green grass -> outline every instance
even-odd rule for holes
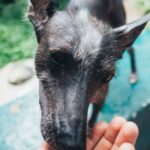
[[[69,1],[70,0],[61,0],[61,2],[59,6],[60,11],[61,10],[66,6]]]
[[[32,29],[31,31],[30,26],[25,24],[26,23],[16,22],[15,23],[11,22],[13,23],[1,24],[0,25],[0,39],[1,43],[0,44],[0,68],[11,61],[13,61],[26,58],[33,57],[35,48],[36,48],[36,43],[35,39],[36,39],[32,34]]]
[[[24,15],[27,10],[27,0],[16,0],[15,3],[7,5],[2,4],[0,0],[0,68],[12,61],[33,57],[37,46],[36,41],[36,37],[35,37],[32,25],[31,25],[27,19],[25,22]],[[63,0],[60,5],[59,8],[59,9],[63,9],[69,0]]]
[[[137,2],[138,6],[143,12],[145,14],[150,13],[150,0],[138,0]]]
[[[8,63],[12,61],[15,61],[21,59],[29,58],[34,56],[35,50],[37,46],[36,41],[36,37],[35,37],[32,25],[31,25],[27,19],[25,22],[24,16],[27,6],[26,7],[27,1],[28,0],[16,0],[15,3],[7,5],[2,4],[0,0],[0,67],[2,67]],[[139,7],[143,10],[144,14],[150,12],[150,1],[148,0],[138,0]],[[62,10],[69,0],[62,0],[59,9]]]
[[[12,61],[15,61],[20,59],[29,58],[34,56],[34,52],[36,47],[36,39],[33,32],[32,25],[27,21],[23,20],[26,7],[26,1],[22,0],[15,0],[17,1],[13,4],[5,5],[0,4],[0,17],[1,15],[0,22],[0,67],[2,67],[8,63]]]

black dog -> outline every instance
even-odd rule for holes
[[[71,0],[69,4],[64,11],[57,11],[58,4],[58,0],[31,0],[32,4],[29,11],[29,17],[34,26],[39,45],[35,60],[37,74],[40,84],[40,103],[42,112],[41,129],[45,140],[52,145],[54,149],[61,150],[86,150],[86,137],[87,115],[88,106],[90,102],[94,103],[94,111],[89,124],[92,127],[96,119],[96,115],[103,103],[107,92],[109,82],[115,73],[115,63],[122,55],[125,49],[131,46],[134,41],[143,29],[146,24],[150,19],[150,15],[129,24],[122,26],[125,22],[125,14],[122,2],[121,0]],[[135,72],[133,64],[133,73]],[[133,54],[132,49],[130,54]]]

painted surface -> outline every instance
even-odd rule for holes
[[[111,119],[113,115],[121,115],[127,118],[128,118],[132,115],[136,115],[135,113],[145,105],[150,102],[150,30],[142,34],[137,40],[134,45],[136,55],[138,75],[139,80],[137,84],[133,85],[132,86],[129,82],[130,68],[130,62],[129,58],[128,53],[125,53],[124,58],[119,61],[118,60],[116,77],[113,79],[111,83],[109,95],[108,95],[106,103],[102,113],[99,118],[109,120]]]

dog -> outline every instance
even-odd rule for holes
[[[144,28],[146,24],[150,19],[150,14],[134,22],[124,25],[126,19],[123,4],[121,0],[71,0],[63,11],[58,10],[59,3],[58,0],[31,0],[31,4],[28,16],[34,27],[38,43],[38,47],[35,58],[36,70],[40,85],[40,104],[42,112],[41,125],[41,131],[45,141],[53,147],[53,149],[60,150],[86,150],[87,114],[89,103],[93,103],[94,108],[92,117],[88,123],[91,128],[96,120],[97,115],[103,104],[108,91],[109,82],[113,77],[115,73],[115,65],[117,60],[121,58],[126,48],[129,48]],[[132,61],[134,61],[133,50],[131,47],[130,50]],[[132,70],[135,74],[135,64],[132,64]]]

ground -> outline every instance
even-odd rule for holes
[[[120,115],[126,117],[124,118],[136,117],[138,111],[143,108],[150,104],[150,84],[149,86],[150,80],[149,76],[150,74],[150,65],[149,61],[150,55],[150,50],[149,52],[150,46],[149,41],[150,35],[150,31],[146,31],[148,32],[143,33],[134,45],[136,52],[137,63],[139,80],[137,84],[133,85],[129,84],[130,65],[129,60],[128,53],[125,53],[124,58],[118,62],[116,78],[113,79],[110,86],[110,90],[104,107],[102,111],[99,116],[98,120],[102,120],[109,121],[113,116]],[[40,130],[40,110],[38,98],[38,89],[35,89],[26,95],[13,101],[6,105],[0,108],[0,134],[1,132],[0,139],[0,149],[5,150],[32,150],[37,148],[41,142],[42,138]],[[144,141],[150,142],[149,140],[150,130],[147,130],[146,135],[141,135],[145,137]],[[146,123],[149,123],[149,120],[146,120]],[[143,145],[148,147],[149,150],[149,145]],[[142,148],[142,150],[148,150],[143,148]],[[136,150],[141,150],[140,148]],[[89,114],[91,110],[90,108]]]

